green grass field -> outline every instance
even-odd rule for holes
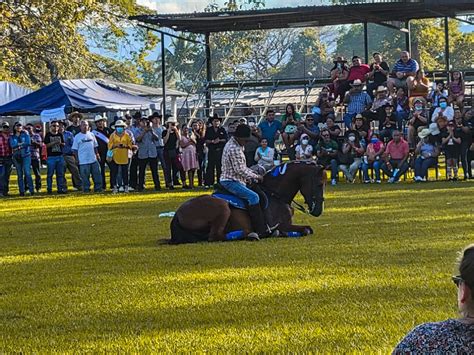
[[[433,182],[424,184],[403,183],[393,186],[342,185],[326,189],[326,209],[322,217],[314,218],[296,212],[295,221],[313,225],[316,234],[305,238],[269,239],[258,242],[233,242],[172,246],[159,244],[158,240],[169,237],[169,219],[158,219],[159,212],[175,210],[180,203],[196,194],[185,192],[118,195],[85,195],[78,193],[61,196],[40,195],[34,198],[12,198],[0,200],[0,352],[103,352],[107,351],[146,352],[154,351],[297,352],[390,352],[400,338],[416,324],[456,316],[456,289],[450,280],[458,250],[474,241],[474,183]]]

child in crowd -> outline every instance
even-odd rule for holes
[[[302,134],[300,138],[300,144],[297,145],[296,150],[296,160],[308,160],[312,159],[313,149],[313,148],[309,143],[309,136],[306,134]]]
[[[458,132],[455,128],[455,123],[452,121],[447,124],[447,131],[442,133],[442,145],[443,145],[446,158],[447,166],[447,173],[449,181],[457,181],[458,177],[458,160],[461,153],[461,138]]]

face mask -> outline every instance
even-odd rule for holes
[[[122,127],[117,127],[116,130],[117,133],[120,134],[124,132],[124,128]]]
[[[417,111],[421,111],[423,108],[423,106],[421,105],[415,105],[415,110]]]
[[[442,101],[444,102],[439,103],[440,108],[445,109],[447,106],[447,102]]]
[[[379,143],[377,142],[379,141],[378,138],[372,138],[370,142],[373,144]]]
[[[356,141],[355,140],[355,136],[352,136],[352,135],[348,137],[348,140],[352,142]]]
[[[307,145],[309,142],[307,139],[303,139],[302,142],[303,145]]]

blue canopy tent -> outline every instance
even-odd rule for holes
[[[56,81],[51,84],[0,107],[0,115],[7,116],[30,115],[38,115],[44,110],[48,110],[58,108],[64,106],[66,113],[77,110],[83,112],[99,112],[125,110],[141,110],[150,108],[154,103],[148,99],[109,88],[102,85],[94,79],[76,79],[74,80],[62,80]]]
[[[24,87],[10,82],[4,81],[0,81],[0,105],[3,105],[26,95],[32,92],[33,90]]]

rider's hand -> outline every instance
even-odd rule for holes
[[[259,175],[258,175],[256,179],[258,182],[262,182],[263,180],[263,176]]]

